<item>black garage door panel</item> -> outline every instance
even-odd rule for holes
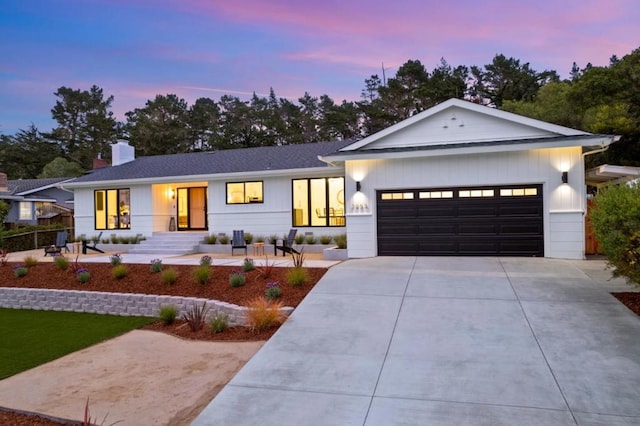
[[[390,191],[378,191],[377,204],[378,228],[378,255],[458,255],[481,256],[494,255],[517,256],[544,256],[542,185],[537,185],[492,187],[400,190]],[[453,193],[453,197],[440,199],[420,198],[421,193],[439,191]],[[479,197],[460,197],[461,193],[480,190],[490,195]],[[403,194],[402,199],[383,197],[390,193]],[[512,189],[514,196],[502,196],[501,190]],[[521,188],[527,188],[527,196],[522,195]]]

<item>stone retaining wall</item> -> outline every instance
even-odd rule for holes
[[[0,287],[0,307],[7,308],[81,312],[129,316],[157,317],[160,306],[169,305],[175,305],[178,309],[179,318],[196,304],[200,306],[205,302],[209,308],[208,318],[218,315],[228,315],[228,325],[245,325],[245,313],[247,308],[224,302],[199,298],[174,296],[151,295],[70,290],[33,289]],[[286,306],[285,311],[288,316],[294,309]]]

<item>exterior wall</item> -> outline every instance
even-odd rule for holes
[[[580,259],[584,258],[584,182],[583,161],[580,147],[571,147],[500,153],[396,159],[390,160],[355,160],[346,162],[347,233],[349,257],[369,257],[377,255],[376,213],[376,190],[408,188],[427,188],[514,184],[542,184],[544,195],[544,225],[545,257]],[[568,171],[569,184],[561,184],[561,171]],[[361,181],[362,190],[361,194],[355,194],[355,181]]]
[[[209,234],[215,234],[224,233],[231,236],[234,229],[241,229],[256,236],[260,235],[266,237],[276,235],[280,238],[293,228],[292,205],[292,180],[298,178],[343,176],[343,169],[327,168],[325,173],[317,172],[312,175],[282,176],[262,179],[248,178],[246,181],[263,180],[263,203],[237,204],[226,204],[226,183],[243,181],[240,179],[231,179],[210,181],[208,187],[208,214]],[[346,232],[346,227],[295,227],[300,235],[311,232],[314,236],[342,234]]]

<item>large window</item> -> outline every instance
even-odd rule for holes
[[[32,202],[19,202],[19,219],[22,220],[31,220],[33,219],[32,208]]]
[[[130,200],[130,189],[111,189],[109,190],[95,190],[94,196],[95,228],[99,230],[112,229],[117,229],[130,228],[131,221]]]
[[[345,226],[344,191],[344,177],[337,177],[335,178],[327,178],[297,179],[292,181],[292,198],[293,226]]]
[[[248,182],[226,183],[226,196],[227,204],[263,203],[263,182],[259,181],[254,182]]]

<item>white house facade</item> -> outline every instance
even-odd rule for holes
[[[135,158],[131,147],[122,141],[114,146],[114,166],[97,170],[63,186],[74,191],[76,234],[151,235],[156,232],[205,231],[214,235],[240,229],[259,236],[284,235],[291,227],[316,236],[347,233],[348,255],[353,258],[386,255],[538,256],[579,259],[585,255],[584,217],[586,206],[584,156],[605,149],[617,137],[590,134],[463,101],[454,98],[357,142],[344,141]]]

